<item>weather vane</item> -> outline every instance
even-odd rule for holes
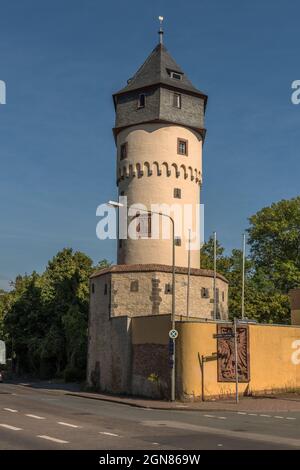
[[[160,44],[163,44],[163,26],[162,28],[164,18],[163,16],[159,16],[158,18],[160,23],[159,36],[159,40]]]

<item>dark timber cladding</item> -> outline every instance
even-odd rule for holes
[[[186,75],[170,55],[164,45],[158,44],[146,60],[133,77],[129,80],[127,85],[119,91],[113,95],[114,102],[116,110],[116,119],[114,131],[115,137],[121,129],[137,124],[161,122],[186,126],[195,130],[201,134],[204,139],[205,134],[204,121],[205,108],[207,101],[207,96],[193,85]],[[174,107],[174,93],[181,94],[181,107]],[[140,93],[145,95],[145,106],[141,107],[138,106],[139,98]]]

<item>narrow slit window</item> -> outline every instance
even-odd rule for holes
[[[138,99],[138,108],[144,108],[146,103],[146,96],[143,92],[143,94],[139,94]]]
[[[202,287],[201,290],[201,297],[203,298],[207,298],[208,300],[209,296],[209,289],[207,288]]]
[[[171,294],[172,292],[172,285],[170,283],[166,283],[168,284],[165,284],[165,294]]]
[[[179,237],[175,237],[175,246],[181,246],[181,238]]]
[[[173,98],[173,106],[177,108],[181,108],[181,94],[178,93],[174,93]]]
[[[135,281],[131,281],[130,287],[130,291],[133,292],[138,292],[139,288],[139,285],[138,280],[133,280]]]
[[[120,152],[120,160],[123,160],[127,158],[127,155],[128,151],[127,153],[128,147],[127,142],[126,142],[122,144],[121,143]]]

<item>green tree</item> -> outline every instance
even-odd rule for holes
[[[107,268],[111,266],[111,262],[110,262],[106,259],[102,259],[104,260],[100,260],[93,268],[93,271],[98,271],[102,269]]]
[[[289,200],[282,200],[262,209],[249,218],[250,226],[248,230],[249,237],[248,241],[251,249],[251,256],[257,270],[259,269],[265,278],[267,283],[282,294],[287,294],[290,289],[300,285],[300,196]]]
[[[43,334],[45,326],[42,315],[43,311],[41,307],[41,293],[40,276],[34,272],[30,275],[18,276],[13,284],[13,290],[9,293],[9,297],[6,306],[4,321],[5,331],[10,339],[9,344],[11,351],[16,357],[15,366],[17,371],[23,370],[37,372],[39,368],[38,352],[39,340]]]
[[[15,370],[21,373],[26,372],[43,377],[61,376],[65,374],[67,378],[78,379],[84,378],[86,365],[89,293],[89,277],[93,271],[109,264],[106,260],[101,261],[94,267],[90,258],[82,252],[73,252],[71,248],[66,248],[57,253],[49,263],[44,273],[40,275],[34,272],[30,275],[18,276],[12,286],[12,291],[5,295],[5,303],[0,302],[0,333],[3,318],[3,329],[8,339],[9,349],[15,357]]]
[[[278,291],[265,275],[263,270],[256,266],[254,261],[251,256],[245,259],[245,316],[258,322],[277,323],[288,323],[290,319],[289,302],[287,296]],[[224,249],[218,241],[217,246],[217,271],[225,276],[229,283],[228,305],[230,318],[241,316],[242,288],[242,251],[234,249],[229,256],[224,256]],[[213,245],[214,243],[211,237],[208,242],[203,245],[201,252],[201,268],[213,269],[214,252]]]
[[[201,263],[201,268],[205,269],[214,270],[214,238],[210,237],[208,241],[204,243],[201,249],[201,253],[200,257]],[[225,249],[217,239],[216,247],[217,263],[217,272],[226,276],[227,276],[230,269],[230,259],[224,255]]]
[[[4,317],[5,315],[6,306],[8,299],[8,294],[5,290],[1,289],[0,290],[0,338],[1,340],[5,340]]]
[[[51,363],[55,362],[55,374],[60,375],[67,367],[74,370],[77,369],[79,376],[84,374],[87,350],[88,305],[89,301],[89,277],[92,271],[92,261],[88,256],[83,253],[79,252],[74,253],[72,249],[66,248],[60,252],[49,262],[46,270],[43,276],[43,290],[44,308],[51,317],[51,324],[41,343],[41,357]]]

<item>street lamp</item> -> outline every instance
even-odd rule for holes
[[[175,291],[175,224],[174,220],[170,215],[160,212],[153,211],[144,209],[138,209],[138,211],[154,214],[166,217],[171,221],[172,229],[172,238],[173,242],[172,245],[172,302],[171,325],[171,329],[175,331],[175,298],[176,300]],[[171,360],[172,364],[171,381],[171,401],[175,401],[175,394],[176,396],[175,390],[176,386],[175,383],[176,379],[175,366],[175,338],[171,338],[172,344],[172,349]],[[110,201],[106,204],[115,208],[119,208],[124,207],[124,204],[114,201]]]

